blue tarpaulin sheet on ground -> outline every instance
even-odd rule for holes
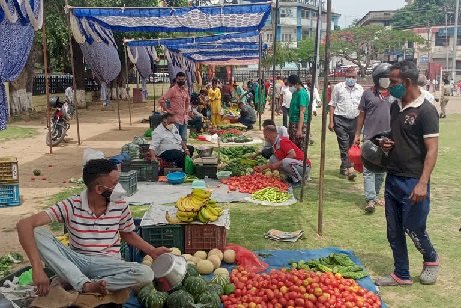
[[[262,259],[269,265],[268,271],[289,266],[288,262],[297,262],[303,260],[305,261],[317,259],[328,256],[333,253],[343,253],[348,255],[354,263],[362,267],[363,265],[359,258],[351,251],[335,247],[329,247],[327,248],[312,250],[265,250],[255,251],[256,254],[263,255]],[[369,276],[368,276],[357,281],[362,287],[375,293],[378,291],[375,285]],[[144,308],[133,295],[128,302],[122,308]],[[382,306],[384,308],[388,306],[383,303]],[[232,265],[227,268],[232,268]]]

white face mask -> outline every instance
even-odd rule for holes
[[[379,86],[384,89],[388,89],[390,85],[390,78],[379,78]]]
[[[112,192],[110,196],[110,200],[111,202],[115,202],[123,198],[126,194],[126,192],[120,183],[119,183],[113,188]]]

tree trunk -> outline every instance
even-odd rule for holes
[[[32,49],[30,53],[26,64],[21,74],[16,80],[9,83],[10,95],[10,102],[11,114],[17,114],[23,112],[28,112],[33,109],[32,102],[32,95],[33,85],[35,74],[34,69],[34,65],[40,52],[40,45],[34,44]]]
[[[85,80],[85,67],[83,59],[83,54],[79,45],[72,36],[72,42],[74,66],[74,71],[75,75],[74,77],[76,81],[76,86],[77,88],[75,92],[76,93],[75,97],[76,101],[75,103],[76,107],[81,108],[87,108],[87,104],[86,100],[85,89],[86,85]]]

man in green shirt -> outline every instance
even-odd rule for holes
[[[310,100],[309,94],[304,87],[298,75],[292,75],[288,77],[288,82],[292,96],[289,112],[289,139],[294,143],[301,149],[304,149],[304,147],[307,129],[307,125],[309,118],[308,107]]]

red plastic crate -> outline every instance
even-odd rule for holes
[[[199,250],[208,251],[214,248],[219,248],[217,249],[223,250],[226,245],[226,231],[225,227],[208,224],[186,224],[185,227],[185,253],[192,254]]]

